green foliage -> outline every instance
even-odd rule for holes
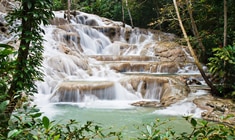
[[[113,0],[91,0],[89,1],[84,1],[79,3],[79,10],[81,10],[81,11],[94,14],[104,17],[114,20],[114,19],[117,20],[121,21],[122,19],[121,3]]]
[[[235,70],[235,46],[227,46],[225,47],[219,48],[215,48],[212,50],[214,54],[214,56],[210,58],[209,59],[208,68],[209,66],[209,70],[214,76],[215,74],[215,83],[217,83],[219,85],[217,86],[219,90],[221,95],[224,95],[225,93],[225,96],[231,97],[235,91],[235,74],[234,76]]]
[[[187,33],[191,38],[190,38],[194,48],[198,55],[198,56],[202,56],[201,54],[206,53],[205,58],[200,58],[200,60],[204,60],[203,63],[207,63],[207,58],[213,55],[212,51],[211,51],[213,47],[217,47],[222,46],[223,42],[224,19],[223,15],[223,3],[216,0],[190,0],[192,5],[191,6],[193,17],[197,26],[199,33],[200,38],[205,46],[205,52],[202,52],[199,47],[196,37],[195,37],[192,29],[191,22],[187,8],[186,4],[188,0],[182,0],[177,2],[183,22],[185,28]],[[161,27],[161,30],[173,33],[179,36],[182,36],[182,33],[179,27],[179,24],[176,17],[175,10],[173,6],[172,1],[165,1],[160,8],[159,18],[151,24],[153,28],[159,26]],[[235,37],[234,31],[235,27],[234,23],[235,19],[233,15],[235,14],[235,6],[234,8],[235,1],[228,1],[228,37],[227,35],[228,44],[231,45],[234,43]]]
[[[190,123],[193,128],[192,132],[187,134],[188,133],[183,133],[179,136],[176,138],[180,140],[182,139],[187,140],[195,139],[199,140],[197,139],[203,140],[201,139],[216,140],[218,139],[223,140],[231,140],[235,138],[235,134],[234,127],[227,126],[223,124],[210,123],[210,122],[203,120],[199,121],[193,118],[189,117],[185,117],[186,120]]]
[[[164,129],[160,127],[170,122],[170,120],[168,121],[164,121],[162,122],[158,119],[156,119],[156,121],[146,125],[145,128],[145,130],[141,132],[141,137],[138,137],[139,140],[167,140],[173,138],[175,136],[175,132],[170,128]]]
[[[151,27],[148,25],[153,23],[151,22],[155,22],[158,18],[159,9],[165,1],[148,0],[146,1],[132,0],[128,0],[128,7],[126,7],[126,1],[116,0],[73,0],[75,1],[71,1],[71,10],[79,10],[85,12],[94,14],[111,19],[112,20],[118,21],[122,21],[122,3],[120,2],[123,2],[125,23],[129,24],[130,26],[130,17],[129,17],[127,9],[129,8],[131,13],[133,22],[136,27],[140,27],[144,28]],[[67,10],[67,0],[54,0],[54,4],[53,9],[56,10]]]
[[[12,114],[18,103],[24,102],[24,96],[29,96],[36,92],[35,80],[42,80],[43,75],[40,69],[43,58],[42,54],[43,50],[42,41],[43,43],[43,38],[42,33],[44,33],[40,26],[42,24],[46,25],[49,24],[49,19],[53,17],[53,14],[50,8],[52,7],[52,0],[36,0],[32,1],[26,0],[22,0],[20,8],[16,9],[8,14],[6,18],[7,21],[12,30],[11,33],[14,33],[20,41],[20,46],[11,47],[11,46],[4,44],[0,44],[0,53],[1,57],[0,70],[0,101],[4,103],[9,102],[9,104],[0,105],[5,108],[1,108],[1,121],[0,119],[1,135],[6,136],[7,132],[9,136],[13,136],[17,133],[20,131],[13,130],[9,135],[8,130],[8,122]],[[14,53],[13,48],[18,48],[16,47],[20,48]],[[16,58],[11,55],[15,54]],[[18,23],[21,21],[20,25]]]
[[[21,108],[18,109],[16,114],[13,114],[12,118],[9,122],[9,127],[8,125],[9,133],[5,136],[0,133],[0,140],[13,140],[17,139],[22,140],[27,140],[32,139],[39,140],[43,139],[48,140],[72,140],[70,139],[82,140],[107,139],[120,140],[124,139],[121,132],[114,132],[110,129],[103,129],[101,125],[93,122],[89,121],[83,124],[80,123],[75,120],[70,120],[66,123],[62,123],[50,120],[48,117],[44,116],[42,112],[35,106],[30,107],[29,102],[24,102]],[[171,123],[171,120],[163,121],[157,120],[148,124],[143,125],[145,129],[139,127],[140,131],[131,139],[146,140],[201,140],[205,139],[212,140],[231,140],[235,139],[235,131],[234,126],[228,126],[224,124],[220,124],[203,120],[198,120],[189,116],[183,118],[190,124],[192,128],[190,132],[176,133],[173,128],[165,128],[160,127]]]
[[[192,128],[193,128],[191,132],[187,133],[188,132],[184,132],[180,134],[176,134],[174,130],[173,129],[169,129],[163,130],[158,127],[163,124],[165,122],[159,123],[159,121],[156,121],[156,123],[150,123],[152,124],[146,126],[146,131],[144,132],[142,132],[142,137],[137,138],[140,140],[219,140],[231,140],[235,139],[235,131],[234,126],[227,126],[223,124],[218,124],[210,122],[203,120],[196,120],[196,119],[189,116],[185,117],[184,117],[186,121],[190,124],[191,124]]]
[[[62,10],[66,9],[66,3],[68,3],[64,0],[53,0],[53,10],[56,10],[54,11],[58,10]]]
[[[0,96],[1,94],[0,99],[0,101],[3,101],[6,96],[4,96],[7,90],[7,84],[8,86],[11,79],[11,76],[13,72],[14,66],[14,62],[12,58],[14,53],[13,47],[5,44],[0,44]]]
[[[42,44],[43,40],[41,33],[44,33],[40,26],[41,23],[45,25],[49,24],[49,19],[52,18],[53,13],[50,9],[53,3],[49,0],[42,0],[30,1],[24,0],[26,1],[22,1],[22,6],[18,9],[16,9],[12,12],[8,14],[7,19],[8,23],[13,27],[12,33],[13,32],[18,36],[21,41],[19,49],[17,53],[16,67],[14,71],[14,76],[12,83],[16,83],[15,88],[17,87],[19,89],[13,89],[16,91],[24,91],[27,93],[31,93],[37,91],[34,82],[36,80],[42,80],[42,74],[40,70],[41,65],[43,57],[42,56],[43,48]],[[16,20],[21,20],[21,24],[14,24]]]
[[[48,117],[44,116],[43,115],[36,106],[29,107],[29,103],[28,102],[24,102],[22,106],[22,108],[18,109],[16,114],[13,115],[11,120],[9,122],[9,128],[8,126],[9,131],[7,135],[5,136],[0,134],[0,140],[13,140],[17,139],[22,140],[28,140],[32,139],[39,140],[45,139],[46,140],[70,140],[74,139],[79,140],[105,139],[107,138],[108,139],[112,138],[121,139],[122,135],[118,132],[103,132],[105,131],[101,126],[89,121],[84,124],[80,124],[80,123],[74,120],[70,120],[69,122],[65,123],[62,124],[54,121],[51,121]]]

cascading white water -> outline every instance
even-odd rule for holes
[[[105,65],[101,64],[95,60],[89,58],[85,55],[100,55],[104,54],[113,55],[120,55],[116,53],[119,52],[120,47],[117,47],[117,45],[112,45],[112,50],[108,49],[111,44],[113,44],[104,34],[86,25],[78,24],[74,22],[73,25],[65,25],[59,29],[54,26],[43,27],[46,31],[45,40],[47,40],[45,43],[44,64],[45,78],[45,82],[41,82],[38,84],[39,92],[43,92],[48,93],[45,89],[50,89],[49,93],[56,93],[58,89],[57,87],[61,82],[66,81],[82,81],[80,80],[89,81],[94,78],[97,81],[109,80],[117,83],[118,78],[122,77],[120,74],[115,72]],[[118,88],[112,87],[113,91],[112,92],[116,94],[117,99],[130,100],[130,96],[127,96],[128,94],[133,96],[132,99],[142,99],[127,90],[122,86],[120,84]],[[140,34],[138,30],[134,33],[138,35],[131,35],[130,40],[131,44],[141,44],[141,38],[146,40],[143,43],[152,41],[151,33],[146,34],[148,35]],[[80,101],[72,98],[68,90],[63,90],[63,96],[67,95],[66,99],[60,101],[69,101],[68,98],[72,101]],[[155,94],[156,90],[152,90],[148,89],[148,95],[144,98],[156,99],[151,97],[150,93],[151,94]],[[71,92],[77,92],[81,94],[82,92],[79,92],[79,88],[76,89],[70,88]],[[61,16],[61,13],[55,14],[59,17]],[[83,51],[79,51],[79,47],[80,45]],[[82,93],[88,94],[89,90]],[[106,88],[102,88],[105,93]],[[114,90],[119,89],[119,94],[118,92]],[[142,44],[137,46],[143,46]],[[102,89],[99,89],[101,93]],[[114,97],[109,99],[115,99]],[[52,101],[58,101],[57,99]],[[68,93],[64,93],[66,91]]]
[[[160,102],[164,95],[173,92],[177,93],[182,90],[179,85],[175,85],[174,78],[169,80],[170,77],[161,78],[162,74],[170,74],[174,75],[181,74],[198,74],[197,68],[191,63],[181,65],[177,63],[173,63],[166,51],[161,48],[156,49],[158,42],[159,44],[169,35],[158,35],[146,30],[142,31],[138,28],[132,29],[127,24],[126,28],[121,27],[123,23],[111,21],[107,19],[103,19],[97,16],[79,12],[72,20],[70,24],[60,25],[53,25],[42,27],[45,31],[44,42],[45,49],[44,53],[43,70],[45,76],[43,81],[37,81],[38,93],[35,97],[35,102],[45,114],[51,117],[61,115],[61,111],[67,112],[61,109],[59,105],[68,104],[77,107],[72,109],[71,113],[78,111],[83,114],[82,109],[87,109],[95,114],[97,110],[91,109],[105,109],[112,110],[117,108],[120,112],[116,115],[124,113],[119,110],[132,110],[132,114],[137,113],[142,119],[144,118],[138,108],[131,105],[133,102],[146,100],[147,101],[155,101]],[[192,115],[199,117],[202,110],[198,109],[192,102],[193,95],[189,93],[189,96],[179,101],[164,109],[150,108],[145,109],[143,112],[153,117],[157,114],[174,115]],[[161,53],[166,53],[167,59],[169,59],[168,63],[160,62],[160,56],[155,53],[159,51]],[[63,18],[63,12],[55,12],[56,17]],[[192,59],[185,49],[183,50],[190,60]],[[107,35],[109,28],[115,31]],[[2,43],[9,42],[4,37]],[[67,117],[74,117],[73,114]],[[199,92],[204,94],[204,91]],[[89,115],[92,116],[91,112]]]
[[[89,57],[89,55],[96,55],[120,56],[122,59],[121,54],[132,57],[133,55],[140,56],[142,51],[147,48],[146,56],[154,56],[154,47],[157,42],[162,40],[160,36],[156,38],[150,31],[141,31],[137,28],[132,30],[128,25],[126,29],[120,27],[121,23],[112,21],[112,26],[118,26],[120,29],[120,35],[116,41],[111,40],[103,33],[91,27],[93,26],[83,25],[91,20],[95,23],[95,27],[102,25],[102,27],[111,27],[103,22],[102,19],[94,15],[85,14],[80,12],[80,14],[73,19],[71,24],[56,26],[50,25],[52,26],[43,27],[46,32],[44,46],[45,44],[44,61],[44,69],[45,75],[44,82],[38,82],[38,88],[39,94],[50,94],[51,96],[49,100],[52,102],[79,102],[99,100],[121,100],[119,101],[127,100],[129,104],[134,100],[136,101],[145,99],[150,100],[155,100],[160,101],[161,98],[164,91],[162,88],[163,84],[156,82],[148,83],[144,86],[143,81],[139,83],[137,89],[130,84],[124,87],[118,80],[121,79],[125,76],[113,70],[106,64]],[[122,43],[129,44],[127,50],[123,53],[121,53],[121,49],[123,49]],[[162,70],[162,66],[158,65],[156,68],[156,72],[158,73],[166,70]],[[56,12],[56,17],[62,17],[62,12]],[[95,82],[100,83],[97,87],[92,87]],[[103,81],[107,81],[115,84],[108,85]],[[146,88],[145,94],[141,93],[143,91],[143,87]],[[152,72],[152,66],[146,72]],[[137,46],[134,48],[131,46]],[[144,67],[140,68],[144,70]]]
[[[76,30],[78,31],[81,38],[80,43],[83,49],[85,54],[87,55],[91,55],[102,54],[103,49],[110,44],[111,44],[110,40],[105,35],[101,33],[96,30],[89,27],[76,26]]]

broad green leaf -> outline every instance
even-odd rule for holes
[[[191,121],[190,121],[192,125],[192,126],[196,127],[197,123],[197,121],[193,118],[191,118]]]
[[[59,134],[55,136],[54,136],[53,140],[59,140],[60,136],[60,134]]]
[[[5,100],[7,101],[3,101],[0,105],[0,112],[4,111],[9,103],[9,100]]]
[[[38,137],[37,136],[33,136],[34,139],[37,140],[38,140]]]
[[[27,4],[28,9],[31,9],[32,8],[32,4],[29,0]]]
[[[13,49],[15,47],[5,44],[0,44],[0,47],[5,48],[9,48]]]
[[[35,113],[37,114],[33,114],[32,117],[35,118],[39,117],[43,114],[41,113]]]
[[[151,126],[147,125],[146,128],[149,135],[152,135],[152,131]]]
[[[49,128],[50,122],[49,120],[45,115],[42,119],[44,127],[47,129]]]
[[[10,131],[7,136],[9,138],[13,138],[17,136],[17,135],[21,133],[22,132],[16,129],[14,129]]]

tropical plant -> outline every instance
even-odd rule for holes
[[[0,97],[0,101],[4,101],[5,97],[6,99],[6,94],[7,88],[9,84],[14,67],[14,60],[10,57],[13,57],[14,52],[14,48],[11,46],[4,44],[0,44],[0,91],[1,95]]]
[[[225,46],[227,47],[222,47],[214,48],[213,50],[214,56],[209,58],[209,62],[208,64],[209,70],[213,75],[213,79],[216,84],[220,94],[220,96],[231,97],[232,95],[234,99],[235,95],[235,73],[235,46]]]
[[[66,8],[66,1],[62,0],[53,0],[53,10],[57,11],[58,10],[65,10]]]
[[[5,111],[7,107],[8,103],[9,105],[9,100],[6,100],[8,96],[7,95],[7,91],[12,78],[13,71],[15,67],[15,63],[14,59],[12,59],[14,52],[14,48],[11,46],[4,44],[0,44],[0,119],[1,117],[0,123],[0,127],[3,126],[5,125],[3,124],[7,124],[7,119],[5,119]],[[6,129],[0,129],[0,137]]]
[[[17,113],[13,114],[11,119],[9,123],[8,129],[9,131],[7,135],[2,135],[4,134],[0,133],[0,140],[13,140],[17,139],[24,140],[28,140],[32,139],[39,140],[45,139],[46,140],[69,140],[74,139],[79,140],[106,139],[111,139],[109,138],[121,139],[123,135],[119,132],[115,132],[103,129],[101,126],[93,122],[89,121],[83,124],[80,123],[75,120],[70,120],[66,122],[61,123],[57,121],[51,121],[48,117],[44,116],[42,112],[35,106],[31,106],[29,101],[25,101],[17,111]],[[0,106],[1,107],[5,105],[6,107],[6,103],[1,103]],[[1,126],[0,129],[4,129]]]
[[[0,124],[1,128],[1,131],[4,131],[5,137],[8,133],[8,123],[14,110],[15,110],[17,103],[21,102],[22,98],[25,96],[29,96],[36,92],[35,80],[42,80],[42,73],[40,69],[43,57],[42,58],[43,47],[42,43],[43,41],[43,37],[41,33],[44,33],[40,26],[42,22],[44,25],[49,24],[49,19],[53,17],[53,14],[50,8],[52,7],[52,0],[33,0],[35,1],[22,0],[20,8],[16,9],[8,14],[6,18],[10,26],[15,27],[11,29],[19,39],[20,41],[19,49],[17,50],[16,59],[13,66],[12,72],[6,72],[10,77],[6,87],[7,87],[6,91],[1,93],[1,97],[4,97],[2,100],[4,103],[8,103],[3,113],[3,117]],[[19,24],[15,24],[17,20],[22,22]],[[9,62],[6,62],[5,66],[7,66]],[[4,50],[0,52],[4,54]],[[7,56],[10,53],[6,53]],[[2,95],[7,95],[3,96]]]
[[[171,128],[168,127],[164,129],[163,126],[166,124],[171,122],[171,120],[163,121],[162,121],[158,119],[155,120],[155,121],[148,124],[145,124],[144,127],[146,129],[142,130],[141,131],[141,136],[137,137],[139,140],[164,140],[173,139],[175,135],[175,131]]]
[[[191,131],[178,134],[172,129],[169,128],[164,130],[163,130],[158,127],[167,122],[163,122],[157,121],[154,123],[152,122],[148,125],[146,125],[146,129],[142,133],[141,132],[142,136],[137,138],[140,140],[231,140],[235,139],[235,131],[234,126],[228,126],[224,124],[222,124],[214,123],[203,120],[198,120],[189,116],[184,116],[185,120],[190,124],[192,128]]]

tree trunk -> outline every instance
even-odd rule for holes
[[[126,5],[128,12],[128,13],[130,20],[132,28],[134,28],[134,27],[131,14],[130,10],[128,6],[128,1],[126,0]]]
[[[224,47],[227,46],[227,0],[224,0],[224,36],[223,45]]]
[[[0,126],[4,128],[6,128],[8,127],[8,123],[15,108],[17,104],[21,99],[21,94],[17,92],[25,91],[24,90],[24,84],[27,80],[24,75],[25,69],[27,66],[27,62],[26,62],[28,58],[30,42],[26,40],[28,32],[31,31],[31,22],[28,22],[23,19],[25,18],[22,18],[22,29],[20,46],[18,50],[18,53],[16,61],[16,67],[9,90],[7,92],[7,100],[9,100],[9,103],[4,111],[4,118],[1,118],[1,122]],[[26,2],[23,2],[23,15],[27,15],[27,12],[31,11],[29,10]],[[4,129],[0,131],[8,131],[6,130],[8,129]],[[6,134],[6,132],[5,133],[3,132],[2,134]]]
[[[154,5],[156,5],[157,17],[158,19],[160,16],[160,10],[159,5],[159,1],[154,1]],[[158,24],[158,29],[161,30],[162,30],[161,25],[162,24]]]
[[[71,4],[70,0],[68,0],[68,6],[67,19],[69,23],[70,21],[70,12]]]
[[[123,0],[121,0],[122,13],[122,17],[123,27],[125,27],[125,18],[124,11]]]
[[[206,51],[201,39],[196,25],[195,21],[193,17],[192,6],[191,0],[187,0],[186,3],[187,7],[191,22],[191,26],[192,26],[193,33],[196,38],[200,48],[202,49],[202,56],[204,59],[205,55],[205,51]]]
[[[19,82],[24,83],[25,83],[24,81],[26,80],[22,74],[27,66],[26,63],[28,57],[29,51],[30,41],[27,41],[26,38],[28,38],[27,32],[30,31],[31,31],[31,23],[27,21],[24,20],[24,17],[22,20],[22,31],[21,35],[22,39],[21,38],[20,46],[18,50],[18,54],[16,62],[17,62],[16,67],[15,74],[13,75],[13,79],[10,87],[8,91],[8,98],[10,102],[9,105],[6,110],[6,113],[11,114],[14,110],[16,104],[17,104],[18,100],[19,99],[13,96],[15,96],[17,91],[23,91],[24,89],[24,85],[19,84]],[[27,12],[31,11],[29,10],[26,2],[24,2],[23,5],[24,11],[24,15],[27,15]]]
[[[203,70],[202,66],[194,52],[194,51],[191,45],[188,37],[182,22],[179,12],[176,0],[173,0],[174,5],[178,20],[179,21],[180,27],[183,33],[185,39],[189,48],[189,50],[194,59],[195,63],[197,66],[203,78],[207,84],[211,89],[212,95],[215,95],[213,94],[217,95],[218,93],[217,89],[214,86],[211,82],[207,77],[204,71]]]

